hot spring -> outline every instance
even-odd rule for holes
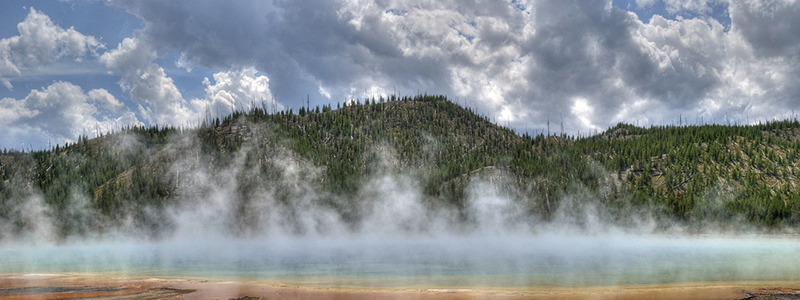
[[[312,286],[397,288],[402,287],[497,288],[552,287],[584,287],[649,284],[737,281],[781,281],[800,280],[800,243],[795,236],[729,236],[723,237],[608,234],[591,235],[563,233],[524,235],[463,235],[403,237],[372,235],[327,238],[319,237],[278,236],[248,239],[202,238],[174,239],[168,242],[115,241],[74,243],[59,245],[21,245],[0,247],[0,273],[60,273],[102,276],[189,278],[220,280],[287,282]]]

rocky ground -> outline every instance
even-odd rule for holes
[[[740,299],[742,300],[789,300],[800,299],[800,289],[776,288],[770,289],[760,289],[752,291],[746,291],[742,293],[748,296]]]

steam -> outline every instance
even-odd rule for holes
[[[211,170],[208,165],[209,158],[190,157],[174,164],[170,171],[175,174],[182,174],[178,180],[179,204],[169,208],[169,215],[175,226],[175,236],[206,236],[210,235],[246,238],[268,238],[272,236],[329,237],[383,236],[392,237],[438,237],[472,235],[531,235],[543,230],[549,231],[556,227],[569,229],[576,232],[601,232],[611,230],[627,231],[609,222],[609,217],[601,216],[601,209],[579,198],[595,196],[586,190],[570,195],[564,199],[553,220],[545,221],[538,217],[536,201],[517,188],[510,174],[491,168],[467,178],[464,205],[449,205],[423,194],[424,170],[404,168],[389,148],[384,145],[372,150],[379,158],[372,174],[363,180],[354,196],[331,195],[322,188],[325,170],[308,162],[280,144],[245,145],[226,167]],[[258,153],[260,163],[252,164],[252,153]],[[262,167],[271,170],[267,177],[261,172]]]
[[[154,166],[165,160],[160,157],[180,157],[162,167],[169,175],[167,180],[174,186],[174,202],[158,204],[145,203],[129,208],[132,212],[109,217],[92,207],[91,196],[82,194],[74,187],[65,205],[54,213],[32,186],[27,188],[28,194],[12,198],[5,204],[12,209],[0,221],[0,244],[13,244],[20,241],[52,243],[64,236],[70,241],[135,239],[155,241],[210,236],[241,239],[269,238],[274,236],[297,237],[342,237],[375,236],[398,237],[439,237],[481,235],[535,235],[548,232],[594,235],[612,232],[630,234],[681,233],[695,229],[660,219],[653,210],[608,205],[607,200],[618,183],[598,165],[591,166],[600,180],[600,188],[593,190],[576,183],[561,199],[542,199],[548,196],[533,192],[546,178],[520,183],[504,169],[493,167],[484,168],[457,180],[465,180],[464,203],[452,203],[427,196],[423,191],[424,181],[430,170],[420,166],[409,166],[399,160],[389,144],[379,144],[370,151],[376,159],[353,196],[334,195],[323,188],[326,170],[293,153],[285,142],[278,140],[270,130],[242,123],[239,128],[249,128],[244,145],[233,154],[207,155],[199,149],[200,141],[191,134],[179,135],[143,165]],[[112,148],[129,158],[145,148],[134,135],[121,133],[112,136]],[[429,144],[422,148],[436,152],[437,142],[428,136]],[[710,210],[696,214],[715,214],[714,205],[706,205]],[[545,219],[544,209],[554,210]],[[69,232],[59,232],[62,227],[70,228]]]
[[[50,211],[48,207],[43,204],[41,195],[30,193],[31,194],[6,200],[14,202],[5,204],[11,208],[6,212],[6,216],[0,223],[0,241],[7,240],[25,235],[20,241],[29,243],[41,240],[48,241],[54,241],[55,237],[53,233],[52,223],[48,219],[50,215]]]
[[[149,204],[133,213],[110,220],[92,207],[91,197],[74,192],[66,209],[54,213],[31,186],[27,195],[11,198],[11,210],[0,219],[0,272],[84,272],[120,275],[219,278],[314,278],[317,284],[339,286],[393,286],[380,278],[390,277],[400,285],[467,286],[486,285],[525,287],[533,285],[579,286],[720,280],[798,280],[794,267],[799,261],[793,255],[800,247],[795,241],[757,237],[684,235],[693,229],[662,221],[650,211],[609,206],[605,196],[615,188],[614,176],[595,166],[602,187],[594,190],[576,184],[557,204],[549,218],[542,217],[542,195],[533,192],[538,181],[520,184],[502,168],[486,168],[465,178],[464,203],[449,204],[426,196],[423,190],[427,169],[409,167],[398,159],[389,145],[381,144],[372,149],[377,160],[353,197],[337,195],[323,189],[326,170],[305,160],[267,130],[257,132],[225,162],[198,150],[199,141],[189,135],[181,135],[149,163],[154,164],[160,155],[182,158],[165,167],[175,188],[177,201],[160,205]],[[118,151],[136,151],[142,145],[132,136],[118,135]],[[59,241],[59,226],[67,222],[77,235]],[[688,266],[680,260],[703,263]]]

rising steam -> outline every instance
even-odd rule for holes
[[[98,272],[117,275],[234,278],[315,278],[316,284],[350,286],[473,286],[480,285],[524,287],[534,285],[574,286],[721,280],[797,280],[795,251],[800,250],[798,243],[780,239],[728,237],[722,238],[680,237],[685,228],[655,220],[654,212],[635,209],[620,212],[609,209],[602,199],[615,183],[612,175],[605,175],[598,193],[577,185],[561,200],[549,220],[536,213],[542,206],[542,196],[522,189],[503,169],[488,168],[468,176],[463,205],[442,204],[423,193],[425,170],[404,167],[387,144],[373,148],[378,159],[352,199],[322,190],[325,170],[303,159],[267,133],[247,143],[224,164],[196,150],[194,138],[183,136],[168,151],[180,159],[167,166],[177,190],[176,201],[162,207],[146,207],[137,219],[127,214],[112,222],[93,209],[88,195],[72,195],[66,215],[54,215],[32,187],[26,196],[13,199],[11,218],[0,222],[0,273],[59,272]],[[71,222],[82,234],[58,240],[58,222]],[[122,150],[135,148],[136,138],[120,135]],[[391,284],[380,279],[386,276],[394,278]]]

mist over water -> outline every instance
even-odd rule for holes
[[[320,238],[274,237],[262,239],[191,239],[144,243],[133,242],[7,247],[0,250],[0,262],[4,273],[77,273],[108,276],[199,278],[225,280],[264,280],[323,286],[400,288],[405,287],[482,287],[517,288],[541,286],[568,287],[723,281],[775,281],[800,280],[800,260],[796,255],[800,249],[800,244],[795,240],[780,238],[707,237],[601,236],[542,234],[533,236],[467,236],[399,238],[379,236]]]
[[[259,183],[245,196],[240,190],[254,170],[240,154],[224,169],[209,169],[200,157],[187,157],[170,166],[180,190],[180,202],[165,208],[148,210],[158,226],[146,228],[126,220],[111,228],[61,240],[53,239],[50,213],[35,193],[22,203],[20,217],[34,224],[23,238],[0,240],[0,273],[73,273],[114,276],[199,278],[227,280],[261,280],[291,282],[307,285],[357,287],[510,287],[554,286],[559,287],[722,281],[800,280],[800,243],[795,235],[761,236],[724,233],[688,234],[678,225],[669,225],[669,230],[658,230],[652,215],[638,211],[623,212],[625,222],[618,222],[619,215],[610,215],[592,193],[578,188],[561,201],[554,218],[546,221],[529,212],[537,208],[527,194],[509,187],[510,178],[499,171],[473,175],[465,191],[466,199],[463,208],[434,204],[423,193],[420,175],[397,167],[397,161],[388,151],[380,151],[381,158],[373,175],[362,182],[355,201],[326,194],[315,186],[323,171],[279,146],[267,158],[277,174],[274,180]],[[77,197],[70,216],[81,222],[100,222],[84,198]]]

